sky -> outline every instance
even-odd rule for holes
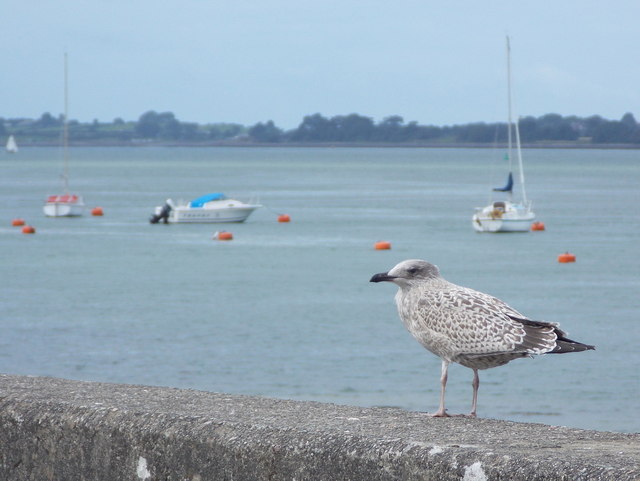
[[[0,118],[38,118],[46,111],[56,116],[64,111],[64,51],[68,52],[69,117],[83,122],[138,119],[145,111],[172,112],[179,121],[203,123],[233,122],[248,126],[271,120],[282,129],[296,128],[306,115],[319,113],[326,117],[356,113],[379,121],[394,114],[426,126],[504,121],[507,115],[505,37],[511,37],[514,113],[519,116],[538,116],[550,113],[619,119],[629,111],[640,119],[640,0],[438,0],[1,0],[0,57],[4,62],[0,79]]]

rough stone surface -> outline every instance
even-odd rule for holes
[[[395,409],[377,409],[291,401],[164,388],[70,381],[61,379],[0,375],[0,479],[15,481],[123,480],[214,481],[223,480],[457,480],[472,481],[495,480],[640,480],[640,436],[483,419],[455,418],[430,418],[423,414]]]

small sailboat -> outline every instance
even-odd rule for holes
[[[526,198],[525,181],[518,123],[512,120],[511,76],[510,43],[509,36],[506,40],[507,50],[508,115],[508,150],[506,156],[509,166],[509,173],[505,186],[493,189],[494,192],[508,193],[508,198],[499,200],[492,200],[489,205],[482,207],[477,207],[472,219],[473,228],[478,232],[528,232],[531,224],[535,218],[535,214],[532,210],[531,202]],[[521,200],[517,201],[513,199],[514,182],[513,171],[513,145],[512,137],[515,132],[515,149],[518,161],[519,179],[519,187]]]
[[[63,135],[64,171],[63,175],[64,193],[62,194],[48,196],[43,209],[45,215],[51,217],[58,217],[81,216],[84,210],[84,202],[82,196],[78,194],[72,194],[69,189],[69,159],[68,136],[68,82],[67,55],[65,52],[64,61],[64,100],[65,104],[64,108]]]
[[[9,153],[16,153],[18,152],[18,148],[17,144],[13,135],[10,135],[7,142],[6,147],[6,151]]]

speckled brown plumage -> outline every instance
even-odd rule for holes
[[[514,359],[549,353],[578,352],[595,347],[569,340],[556,323],[532,321],[502,301],[490,295],[451,283],[442,278],[437,267],[423,260],[407,260],[398,264],[388,272],[374,275],[370,282],[390,281],[398,285],[399,289],[395,298],[400,318],[407,329],[422,346],[442,359],[441,396],[440,410],[433,416],[448,416],[444,407],[444,394],[449,363],[455,362],[472,369],[474,373],[474,391],[471,414],[475,416],[477,403],[478,371],[503,365]]]

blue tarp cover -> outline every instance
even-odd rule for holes
[[[225,195],[221,193],[210,193],[197,198],[193,200],[189,203],[190,207],[202,207],[206,203],[210,201],[216,200],[220,200],[225,199]]]

